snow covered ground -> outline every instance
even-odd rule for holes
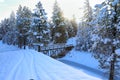
[[[41,53],[37,52],[33,50],[23,50],[17,49],[17,48],[13,46],[9,46],[5,45],[0,42],[0,80],[31,80],[29,79],[38,80],[103,80],[94,76],[89,75],[82,70],[79,70],[69,66],[63,63],[53,59]]]
[[[98,68],[99,63],[98,62],[92,55],[92,53],[87,52],[83,52],[77,51],[74,49],[72,50],[63,58],[62,59],[71,61],[85,65],[95,69],[101,70]],[[68,39],[67,44],[71,44],[76,45],[76,37],[71,37],[73,38]]]
[[[108,77],[107,76],[102,70],[101,68],[100,70],[99,63],[92,55],[93,54],[89,52],[85,52],[77,51],[74,49],[72,50],[64,57],[60,59],[57,60],[61,60],[59,61],[63,62],[74,67],[78,69],[83,69],[84,71],[85,72],[89,74],[89,75],[93,75],[103,79],[104,80]],[[76,37],[74,37],[69,39],[68,38],[67,44],[71,44],[75,45],[76,43]]]
[[[60,59],[59,60],[65,63],[74,67],[78,69],[84,69],[82,70],[90,75],[95,76],[96,76],[104,80],[107,78],[107,74],[106,76],[103,71],[100,69],[98,65],[99,65],[98,61],[93,57],[92,58],[91,53],[85,52],[83,52],[77,51],[73,49],[73,50],[69,52],[66,56]]]
[[[8,46],[7,44],[3,44],[1,40],[0,42],[0,52],[4,52],[9,51],[18,50],[18,48],[14,46],[10,45]]]
[[[71,61],[82,64],[88,66],[92,68],[94,68],[98,70],[100,70],[98,65],[99,65],[98,61],[92,56],[92,53],[87,52],[83,52],[77,51],[74,49],[71,51],[63,58],[62,59]]]

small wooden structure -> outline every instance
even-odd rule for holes
[[[64,44],[66,43],[62,43],[60,44],[56,44],[45,46],[40,46],[39,44],[35,44],[33,45],[37,47],[36,51],[37,50],[39,52],[43,52],[45,54],[49,56],[55,56],[64,52],[67,52],[71,50],[74,46],[72,44],[68,45]]]

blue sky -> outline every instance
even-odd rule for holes
[[[8,18],[10,14],[13,10],[15,13],[17,9],[20,4],[23,6],[27,6],[32,10],[34,9],[36,4],[37,4],[38,1],[41,1],[43,5],[43,6],[48,14],[48,17],[51,17],[52,14],[53,4],[55,0],[0,0],[0,20],[3,20],[4,18]],[[57,0],[60,6],[64,13],[64,16],[68,18],[71,18],[73,14],[74,15],[75,15],[79,17],[81,14],[79,13],[81,13],[79,8],[82,6],[84,0]],[[90,0],[90,4],[92,7],[96,4],[100,3],[105,0]]]

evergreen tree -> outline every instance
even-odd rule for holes
[[[16,21],[14,12],[12,12],[10,16],[8,24],[9,24],[9,30],[4,36],[2,40],[3,42],[9,44],[9,45],[13,44],[13,45],[17,44],[17,38],[16,25]]]
[[[35,9],[34,10],[33,17],[32,26],[33,30],[33,34],[35,37],[36,38],[35,43],[39,43],[41,46],[46,45],[49,43],[50,39],[50,32],[49,25],[47,21],[47,16],[46,15],[48,14],[45,13],[45,9],[43,9],[41,2],[38,2]]]
[[[52,40],[53,42],[53,38],[52,35],[53,37],[53,32],[54,30],[53,29],[54,25],[52,21],[51,19],[49,22],[48,20],[50,32],[50,40],[51,44],[53,44]]]
[[[83,14],[84,12],[83,19],[82,19],[84,23],[85,21],[85,25],[88,27],[91,25],[89,24],[92,19],[92,9],[90,5],[89,0],[85,0],[84,5],[84,7]]]
[[[65,22],[65,27],[67,31],[66,32],[67,37],[69,38],[73,37],[74,33],[72,24],[70,20],[66,19]]]
[[[68,38],[75,37],[77,33],[77,24],[75,20],[75,18],[71,19],[73,20],[67,20],[66,18],[65,23],[65,27],[67,31],[66,30],[66,34]]]
[[[82,20],[79,26],[79,29],[77,37],[78,36],[77,42],[77,46],[79,50],[90,51],[90,49],[92,45],[91,38],[90,38],[92,30],[93,29],[90,23],[91,23],[92,17],[92,9],[89,3],[89,0],[85,0],[84,5],[83,14],[84,14],[82,18]]]
[[[15,13],[12,11],[10,15],[9,21],[10,25],[10,28],[11,30],[16,29],[16,24]]]
[[[105,1],[99,6],[100,10],[99,14],[97,16],[98,19],[94,22],[97,22],[98,26],[99,27],[96,27],[92,40],[94,41],[93,47],[92,47],[94,52],[95,52],[97,53],[93,55],[99,60],[100,64],[100,66],[104,69],[108,70],[109,74],[109,80],[116,80],[117,76],[118,76],[119,79],[120,77],[119,78],[120,74],[120,71],[119,73],[120,67],[120,57],[117,53],[116,55],[116,49],[120,48],[120,39],[119,34],[120,36],[120,29],[119,31],[120,27],[120,1],[118,0],[107,0]]]
[[[72,25],[73,29],[73,32],[70,32],[74,35],[71,36],[73,37],[77,35],[77,31],[78,27],[75,16],[74,14],[73,17],[71,21],[70,21]]]
[[[1,26],[0,29],[0,36],[2,40],[3,38],[8,31],[10,30],[9,23],[9,19],[4,18],[6,19],[2,20],[0,26]]]
[[[27,45],[26,41],[27,42],[28,33],[30,28],[31,22],[31,12],[28,7],[24,6],[23,9],[21,5],[20,5],[17,11],[17,13],[16,18],[17,16],[16,23],[17,29],[19,34],[18,37],[18,47],[22,48],[24,45],[24,50],[26,45]]]
[[[52,35],[54,43],[65,43],[67,39],[67,34],[65,26],[65,21],[64,23],[65,20],[63,16],[63,13],[60,8],[57,2],[58,1],[55,1],[53,9],[53,13],[52,20],[54,25],[53,30],[53,31]]]

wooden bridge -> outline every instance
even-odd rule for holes
[[[51,57],[59,55],[63,56],[74,47],[72,44],[68,45],[64,44],[66,43],[62,43],[60,44],[56,44],[45,46],[41,46],[38,44],[34,44],[34,47],[35,45],[37,49],[35,49],[39,52],[42,52],[47,55],[49,56],[53,56]]]

